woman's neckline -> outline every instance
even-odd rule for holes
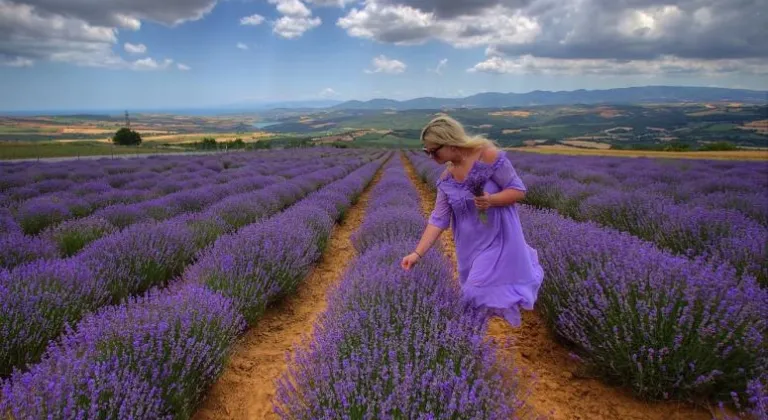
[[[455,178],[454,174],[450,171],[448,171],[449,179],[458,184],[463,185],[475,169],[478,163],[488,166],[491,166],[502,157],[502,150],[498,150],[497,155],[493,162],[489,163],[484,162],[481,158],[482,151],[478,156],[473,162],[465,175],[463,180],[459,180]]]

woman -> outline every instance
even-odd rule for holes
[[[479,136],[470,138],[458,121],[446,116],[441,116],[431,121],[422,131],[421,138],[426,153],[441,164],[448,163],[448,169],[438,178],[436,204],[429,218],[427,226],[415,250],[403,258],[401,264],[408,271],[430,249],[442,232],[452,224],[457,257],[459,277],[463,296],[476,307],[481,307],[501,316],[514,326],[521,326],[520,308],[532,311],[543,277],[543,270],[539,263],[537,251],[526,244],[515,204],[524,198],[526,189],[503,150],[497,149],[491,141]],[[483,187],[483,194],[472,195],[471,184],[476,182]],[[485,219],[481,219],[481,212],[485,213]]]

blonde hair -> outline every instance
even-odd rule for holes
[[[440,145],[453,146],[472,149],[490,146],[496,146],[495,142],[486,138],[481,135],[468,135],[461,123],[446,115],[442,115],[435,118],[428,123],[423,129],[421,133],[420,139],[423,144],[426,141]]]

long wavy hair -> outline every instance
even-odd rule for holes
[[[496,146],[495,142],[486,138],[481,135],[468,135],[465,130],[462,124],[453,118],[446,115],[442,115],[435,118],[428,123],[423,129],[421,133],[420,139],[422,143],[428,142],[440,145],[451,146],[474,149],[486,146]]]

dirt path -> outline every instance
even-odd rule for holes
[[[230,362],[219,380],[212,386],[193,419],[197,420],[218,419],[265,419],[278,418],[273,412],[273,398],[275,394],[275,381],[286,368],[285,354],[298,342],[303,334],[311,331],[316,317],[326,309],[326,293],[331,285],[340,279],[349,262],[355,258],[355,252],[349,237],[362,223],[371,187],[378,182],[382,173],[380,169],[363,193],[357,203],[350,207],[341,223],[335,226],[330,238],[328,247],[313,271],[298,288],[297,292],[272,308],[241,338],[233,352]]]
[[[523,325],[516,329],[497,318],[490,320],[489,335],[501,342],[507,337],[514,337],[514,344],[510,347],[504,347],[501,351],[511,355],[522,374],[521,382],[526,384],[527,401],[535,414],[557,420],[607,420],[612,419],[633,420],[708,420],[712,418],[708,410],[700,409],[677,403],[646,403],[617,388],[609,386],[598,380],[581,377],[578,363],[571,358],[567,349],[557,343],[536,311],[523,311]],[[412,165],[401,155],[408,174],[421,195],[424,214],[428,215],[434,205],[435,193],[418,178]],[[441,240],[448,256],[455,266],[455,248],[450,230],[443,233]]]

